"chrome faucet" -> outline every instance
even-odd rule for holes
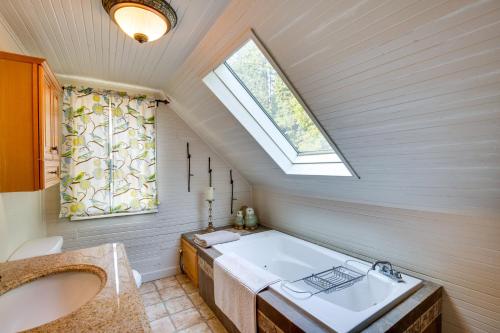
[[[393,268],[392,264],[388,261],[376,261],[372,266],[372,270],[377,270],[377,266],[381,266],[380,267],[378,271],[384,275],[398,282],[402,282],[405,280],[403,280],[401,272],[398,271],[394,269]]]

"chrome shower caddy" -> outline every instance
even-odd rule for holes
[[[339,266],[292,281],[283,281],[281,285],[284,288],[298,294],[307,294],[311,296],[322,292],[329,293],[346,288],[362,280],[365,275],[343,266]],[[310,290],[304,290],[306,286],[312,287]],[[301,289],[298,289],[291,286],[297,286]]]

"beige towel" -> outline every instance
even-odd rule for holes
[[[255,333],[257,328],[256,317],[256,294],[273,283],[280,281],[279,277],[249,262],[233,253],[229,253],[216,258],[214,262],[214,286],[215,302],[218,307],[233,323],[241,333]]]
[[[203,234],[195,234],[194,238],[194,242],[200,246],[205,248],[213,245],[239,240],[241,236],[237,233],[221,230],[222,231],[217,231],[209,233]]]

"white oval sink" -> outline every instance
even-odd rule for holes
[[[16,332],[36,327],[67,315],[76,310],[93,298],[101,290],[101,280],[99,276],[90,272],[76,271],[64,272],[42,277],[13,289],[0,296],[0,331],[5,333]]]

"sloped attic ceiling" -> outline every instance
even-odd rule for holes
[[[498,215],[500,207],[500,1],[449,0],[445,1],[423,0],[374,1],[368,0],[331,1],[239,0],[175,0],[171,2],[181,19],[176,29],[156,42],[140,45],[123,34],[111,21],[98,0],[2,0],[0,12],[30,54],[46,57],[56,72],[161,88],[173,99],[172,107],[201,137],[236,167],[254,185],[336,200],[446,212]],[[237,37],[249,28],[253,28],[359,175],[361,180],[330,177],[286,176],[201,81]]]
[[[174,100],[171,107],[221,154],[231,161],[254,185],[331,199],[434,211],[494,215],[500,211],[500,1],[258,1],[232,1],[173,79],[165,87]],[[285,175],[200,80],[228,52],[235,39],[249,28],[253,28],[362,179]]]
[[[169,2],[176,11],[178,18],[178,25],[162,39],[141,45],[127,36],[113,23],[101,4],[101,0],[1,0],[0,13],[22,43],[28,54],[46,58],[55,72],[61,74],[88,77],[161,89],[199,42],[227,4],[229,0],[173,0]]]

